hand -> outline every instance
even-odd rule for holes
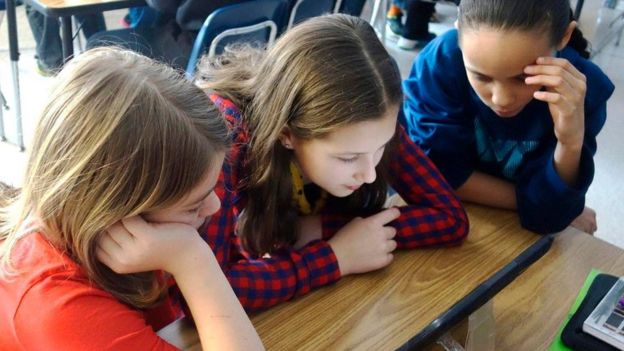
[[[196,260],[198,254],[203,254],[207,246],[193,227],[184,224],[174,223],[159,224],[149,223],[139,216],[125,218],[106,229],[99,239],[96,253],[99,260],[117,273],[124,274],[158,270],[164,270],[174,275],[185,270],[192,260]]]
[[[571,226],[589,234],[593,235],[597,229],[597,225],[596,212],[592,209],[588,207],[585,207],[582,213],[575,219],[574,219],[570,225]]]
[[[551,57],[539,57],[535,65],[526,66],[523,73],[531,75],[525,78],[525,83],[529,85],[538,85],[546,87],[546,91],[538,91],[534,92],[534,98],[548,103],[550,111],[554,124],[554,130],[557,140],[563,145],[578,148],[582,146],[584,135],[584,103],[586,91],[586,77],[580,72],[566,59]]]
[[[396,234],[396,229],[386,224],[399,217],[400,211],[396,208],[389,208],[367,218],[355,218],[340,230],[336,234],[329,242],[337,258],[340,269],[343,276],[355,273],[362,273],[381,268],[389,264],[393,258],[392,252],[396,249],[397,243],[393,239]]]
[[[322,228],[321,217],[318,215],[314,215],[310,216],[302,216],[297,219],[297,225],[299,236],[297,242],[292,246],[296,249],[300,249],[310,242],[315,240],[322,239]]]

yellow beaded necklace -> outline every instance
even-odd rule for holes
[[[292,178],[293,188],[293,194],[292,198],[293,204],[298,210],[299,213],[305,215],[316,214],[322,209],[325,204],[327,197],[327,192],[321,189],[320,196],[316,202],[313,210],[305,195],[304,190],[303,177],[298,167],[295,163],[291,161],[290,164],[290,170]]]

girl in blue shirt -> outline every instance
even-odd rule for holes
[[[597,229],[595,212],[585,206],[585,195],[594,175],[593,155],[596,151],[596,136],[606,120],[606,102],[615,88],[602,71],[588,60],[587,44],[572,17],[568,0],[498,0],[463,0],[459,6],[457,29],[448,32],[430,43],[419,55],[408,78],[403,84],[405,95],[402,120],[410,136],[432,159],[463,200],[508,209],[517,209],[523,227],[539,233],[558,232],[570,224],[591,234]]]

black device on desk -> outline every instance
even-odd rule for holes
[[[467,317],[483,305],[510,283],[526,269],[544,255],[550,248],[554,239],[554,234],[550,234],[544,236],[522,252],[514,259],[495,273],[489,278],[478,286],[467,295],[433,321],[420,332],[409,340],[397,350],[417,350],[421,349],[426,345],[433,343],[442,335]]]

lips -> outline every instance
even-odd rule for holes
[[[519,112],[516,110],[501,110],[495,109],[494,112],[498,115],[502,117],[510,117],[514,116]]]
[[[360,188],[361,186],[362,185],[357,185],[355,186],[346,186],[348,189],[354,191]]]

